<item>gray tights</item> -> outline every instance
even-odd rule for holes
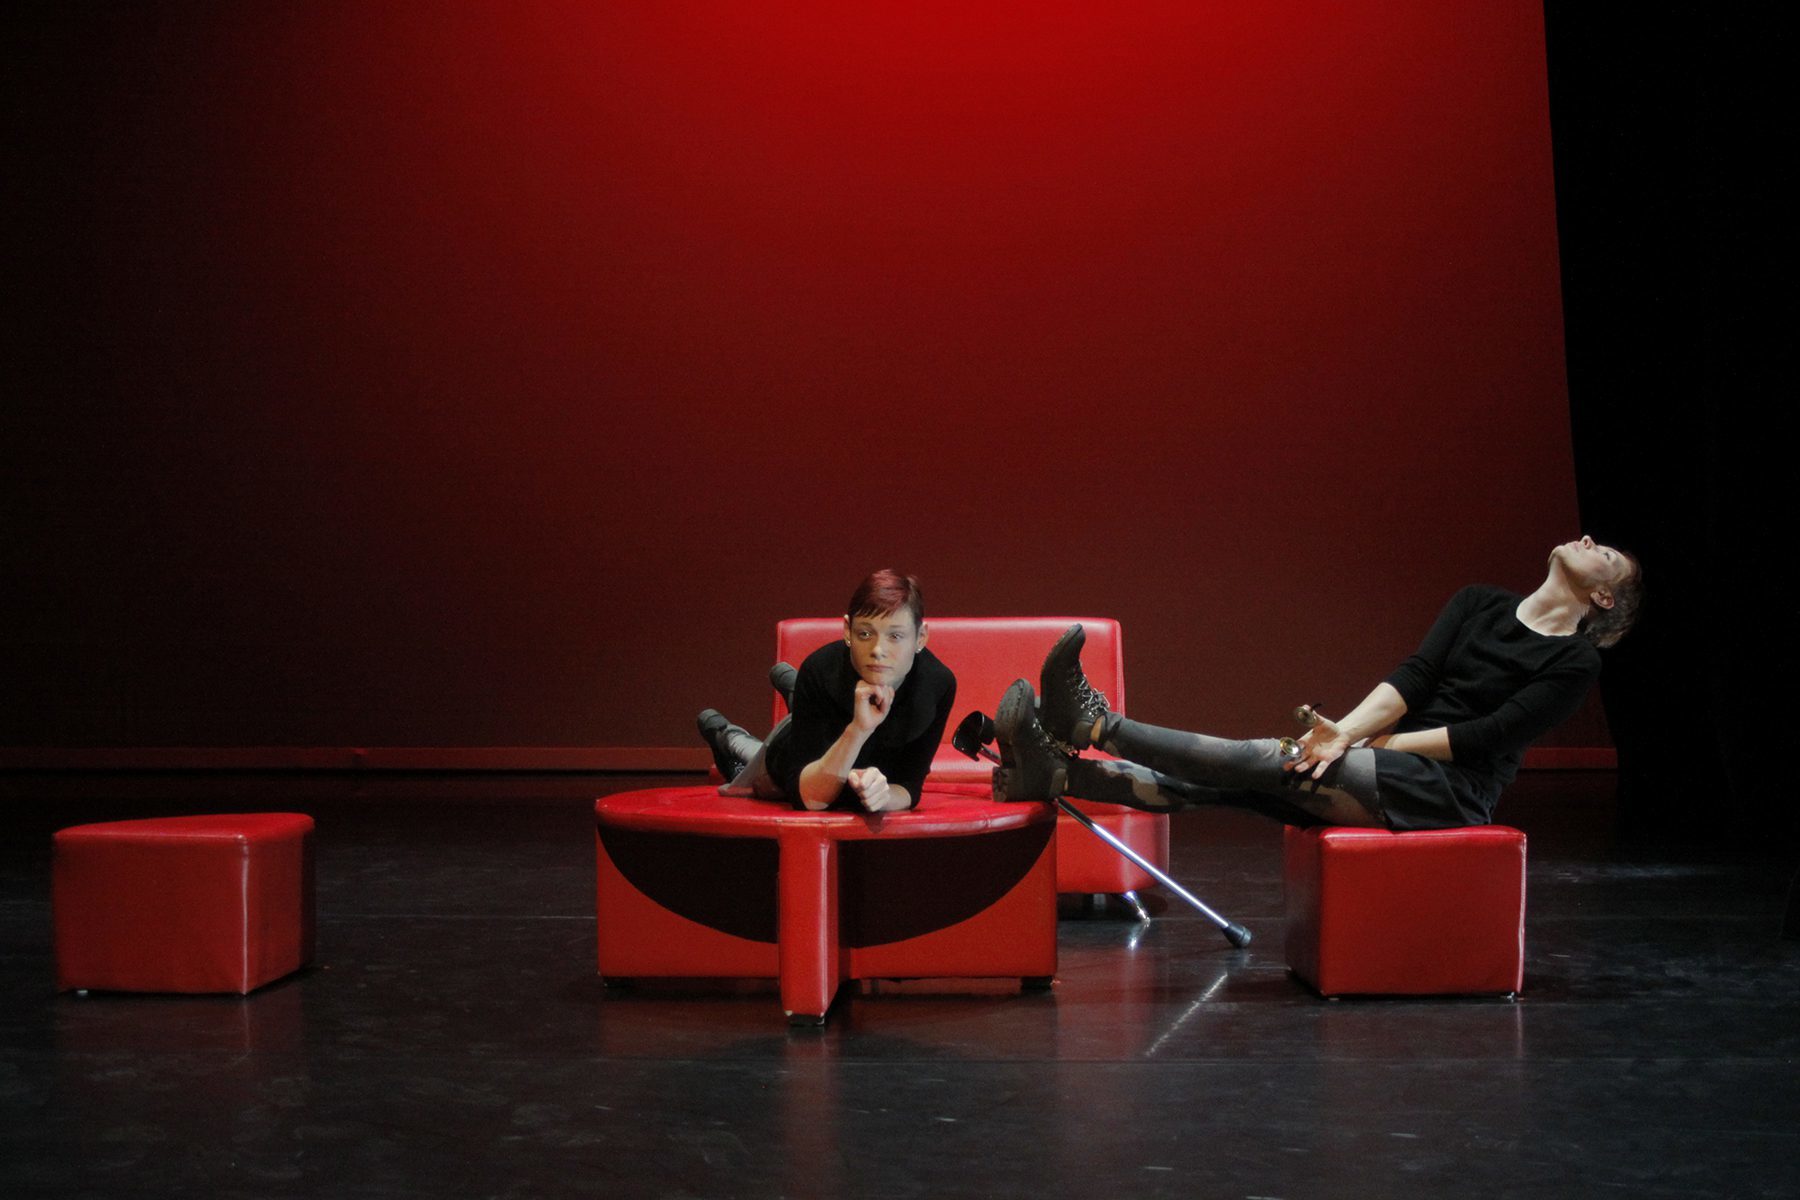
[[[1195,804],[1221,804],[1251,809],[1293,825],[1383,825],[1373,750],[1353,749],[1329,766],[1320,780],[1283,770],[1278,739],[1231,740],[1150,725],[1113,713],[1106,716],[1098,746],[1126,762],[1081,758],[1070,765],[1069,792],[1079,797],[1124,804],[1151,811],[1167,811]]]

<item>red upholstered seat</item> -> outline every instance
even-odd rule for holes
[[[1324,995],[1517,993],[1522,989],[1523,967],[1526,840],[1521,831],[1501,825],[1398,833],[1384,830],[1337,828],[1285,829],[1286,960],[1293,973]]]
[[[1125,711],[1121,625],[1114,619],[1085,617],[970,618],[929,618],[930,649],[957,675],[957,705],[950,728],[969,710],[978,708],[992,715],[1004,690],[1018,677],[1031,680],[1035,688],[1043,658],[1058,638],[1073,622],[1082,622],[1086,635],[1082,665],[1092,685],[1106,694],[1114,710]],[[1066,815],[1059,817],[1057,837],[1057,889],[1066,893],[1122,893],[1150,887],[1155,880]],[[1081,809],[1151,862],[1165,869],[1168,861],[1168,817],[1113,805],[1082,803]],[[806,618],[781,621],[777,628],[776,659],[797,664],[816,648],[843,635],[842,618]],[[991,784],[992,763],[968,758],[950,747],[948,729],[929,776],[933,781]],[[778,695],[774,715],[777,721],[786,711]]]
[[[914,811],[897,813],[805,812],[757,799],[721,796],[711,787],[658,788],[605,796],[596,801],[598,972],[609,979],[746,977],[779,979],[783,1007],[794,1020],[821,1021],[844,980],[1013,977],[1048,981],[1057,968],[1052,809],[1045,804],[998,804],[972,788],[928,786]]]
[[[312,958],[314,933],[311,855],[312,818],[298,813],[265,813],[161,818],[76,826],[54,834],[53,917],[58,989],[92,989],[176,993],[247,992],[297,970]]]

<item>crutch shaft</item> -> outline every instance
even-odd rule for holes
[[[1112,833],[1100,826],[1090,818],[1065,800],[1057,799],[1057,806],[1111,846],[1118,852],[1141,868],[1200,913],[1223,932],[1234,946],[1242,947],[1250,942],[1251,934],[1247,929],[1224,918]]]

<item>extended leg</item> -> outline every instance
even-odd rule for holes
[[[1141,724],[1111,711],[1104,696],[1089,685],[1079,659],[1085,636],[1079,624],[1069,627],[1047,655],[1041,673],[1041,716],[1045,733],[1058,750],[1073,751],[1093,745],[1148,768],[1146,775],[1096,773],[1077,764],[1069,767],[1068,790],[1074,794],[1158,811],[1194,803],[1225,803],[1254,809],[1283,820],[1296,808],[1313,819],[1309,823],[1378,826],[1380,808],[1373,751],[1354,751],[1334,763],[1319,781],[1283,770],[1278,740],[1236,741]],[[1284,802],[1272,810],[1252,794]]]
[[[1278,739],[1234,740],[1154,726],[1109,713],[1102,719],[1100,745],[1109,753],[1142,765],[1153,775],[1224,795],[1188,801],[1232,804],[1267,811],[1243,793],[1280,801],[1286,810],[1299,809],[1329,824],[1381,826],[1374,753],[1365,749],[1354,750],[1332,764],[1319,781],[1283,769]]]
[[[1151,774],[1205,792],[1220,793],[1189,801],[1269,811],[1252,797],[1277,800],[1281,811],[1302,810],[1319,820],[1335,826],[1381,826],[1381,796],[1375,782],[1375,751],[1354,750],[1328,767],[1322,780],[1282,770],[1282,743],[1273,737],[1241,741],[1149,725],[1110,711],[1102,722],[1102,749],[1141,765]],[[1076,790],[1073,776],[1068,790]]]
[[[1170,812],[1196,805],[1213,805],[1242,808],[1284,823],[1304,827],[1335,823],[1299,803],[1297,797],[1238,790],[1222,790],[1192,783],[1130,762],[1075,758],[1069,765],[1067,794],[1083,799],[1122,805],[1152,812]]]

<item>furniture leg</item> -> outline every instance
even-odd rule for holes
[[[838,892],[838,842],[801,830],[787,830],[779,837],[779,981],[783,1007],[792,1024],[822,1024],[841,982]]]

